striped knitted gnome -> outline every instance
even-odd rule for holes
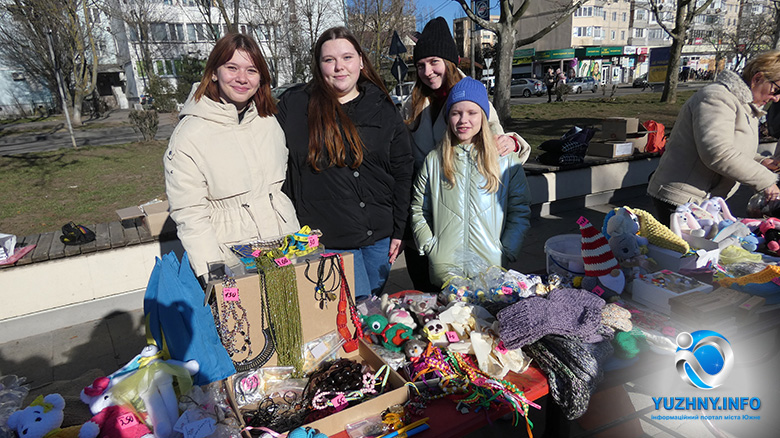
[[[582,238],[582,244],[581,251],[584,263],[585,275],[582,282],[582,288],[598,295],[607,302],[615,301],[625,288],[625,276],[611,250],[608,242],[602,233],[597,230],[586,218],[581,217],[576,221],[579,225]]]

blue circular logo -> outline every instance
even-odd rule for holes
[[[701,389],[712,389],[721,385],[731,371],[734,365],[734,357],[730,342],[722,335],[712,330],[699,330],[691,333],[685,332],[679,333],[676,339],[678,347],[675,354],[675,364],[681,378],[686,382]]]

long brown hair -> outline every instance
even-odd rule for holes
[[[476,159],[478,171],[486,180],[485,185],[481,188],[490,193],[494,193],[498,190],[500,183],[500,176],[499,157],[495,140],[485,113],[481,110],[482,116],[482,123],[481,128],[478,134],[474,136],[472,153],[476,151]],[[448,118],[447,127],[447,134],[442,139],[439,144],[443,175],[447,181],[450,188],[454,188],[456,184],[455,176],[454,155],[454,146],[459,140],[453,132]]]
[[[260,75],[260,85],[257,91],[250,101],[254,102],[258,113],[263,118],[277,113],[277,109],[270,91],[270,74],[266,63],[258,45],[250,36],[238,33],[230,33],[218,40],[207,61],[200,84],[196,90],[194,97],[197,102],[204,96],[216,102],[220,101],[218,82],[212,80],[213,75],[217,75],[217,69],[232,59],[236,50],[241,50],[247,53]]]
[[[347,166],[347,146],[353,158],[350,167],[354,169],[361,165],[363,158],[363,143],[354,124],[342,109],[335,91],[325,82],[320,65],[322,47],[327,40],[344,39],[351,43],[363,62],[358,83],[369,81],[379,88],[391,103],[389,95],[380,77],[376,72],[354,35],[345,27],[334,27],[325,31],[319,38],[314,47],[313,69],[313,78],[309,85],[311,91],[308,107],[308,127],[309,131],[308,162],[315,171],[321,171],[321,166],[328,167],[334,166],[341,167]],[[322,156],[327,153],[327,163]]]
[[[413,132],[418,128],[420,122],[419,117],[420,113],[424,110],[427,99],[432,99],[432,97],[437,90],[433,90],[425,84],[418,73],[411,95],[411,110],[409,118],[405,121]],[[441,87],[447,92],[461,80],[460,72],[455,64],[448,60],[440,58],[445,64],[445,71],[444,80]],[[439,114],[432,114],[432,118],[436,118]]]

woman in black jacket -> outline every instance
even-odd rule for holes
[[[328,250],[353,251],[355,264],[355,297],[364,297],[381,293],[392,265],[401,250],[401,241],[409,212],[413,159],[411,153],[411,137],[399,113],[394,106],[381,80],[355,38],[345,27],[335,27],[325,31],[317,41],[314,51],[313,79],[307,84],[293,88],[284,93],[278,106],[278,119],[286,135],[289,157],[287,179],[284,189],[295,205],[299,221],[323,232],[321,240]]]

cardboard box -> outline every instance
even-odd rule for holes
[[[671,314],[671,310],[670,299],[695,292],[707,293],[712,291],[712,286],[707,284],[702,283],[696,280],[668,270],[663,270],[635,279],[632,283],[632,296],[633,300],[652,309],[668,315]]]
[[[602,121],[602,131],[601,136],[604,140],[615,141],[624,141],[628,138],[627,135],[639,131],[639,118],[634,118],[612,117],[611,118],[607,118]]]
[[[318,338],[336,329],[336,318],[338,314],[338,301],[331,302],[326,306],[320,307],[320,303],[314,298],[315,284],[306,278],[308,268],[308,277],[315,280],[320,254],[297,258],[294,263],[301,316],[302,334],[304,342]],[[344,430],[345,425],[379,413],[390,405],[404,403],[408,398],[408,390],[404,387],[405,381],[396,371],[392,370],[388,379],[388,389],[381,395],[307,425],[318,429],[327,435],[332,435]],[[247,310],[247,315],[250,325],[250,338],[259,340],[252,344],[262,349],[263,337],[261,316],[263,295],[260,291],[260,278],[258,274],[254,274],[235,279],[243,307]],[[359,349],[349,354],[340,349],[341,357],[348,358],[367,364],[376,371],[384,364],[383,360],[373,352],[371,348],[361,340]],[[344,271],[350,285],[354,284],[354,274],[353,257],[352,253],[343,253]],[[216,301],[218,307],[224,306],[224,296],[222,283],[212,283],[213,297]],[[228,394],[231,403],[236,412],[241,411],[235,401],[233,377],[228,379]],[[249,358],[246,352],[234,354],[233,359],[237,361],[243,361]],[[273,366],[277,364],[277,356],[275,352],[272,357],[264,366]],[[229,316],[227,324],[233,324],[233,319]],[[348,325],[351,332],[353,328],[350,321]],[[254,350],[253,356],[259,352]],[[336,290],[337,298],[340,291]],[[245,407],[251,410],[253,406]],[[244,437],[249,438],[248,432]]]
[[[659,247],[652,244],[648,244],[648,257],[656,261],[659,269],[665,269],[677,272],[688,269],[692,270],[704,268],[709,263],[713,263],[717,264],[720,254],[721,248],[717,248],[709,250],[702,249],[696,250],[694,254],[685,255],[675,251]]]
[[[167,200],[159,202],[153,202],[141,205],[124,208],[116,211],[124,227],[131,227],[140,224],[146,228],[154,238],[164,234],[176,234],[176,224],[170,217],[168,212],[169,204]]]
[[[634,150],[634,146],[632,142],[626,141],[608,141],[604,142],[590,142],[587,153],[588,155],[612,158],[632,155]]]
[[[176,223],[171,219],[168,211],[169,207],[168,200],[161,202],[143,205],[144,216],[143,221],[144,226],[150,231],[151,235],[155,237],[166,234],[176,234]]]

